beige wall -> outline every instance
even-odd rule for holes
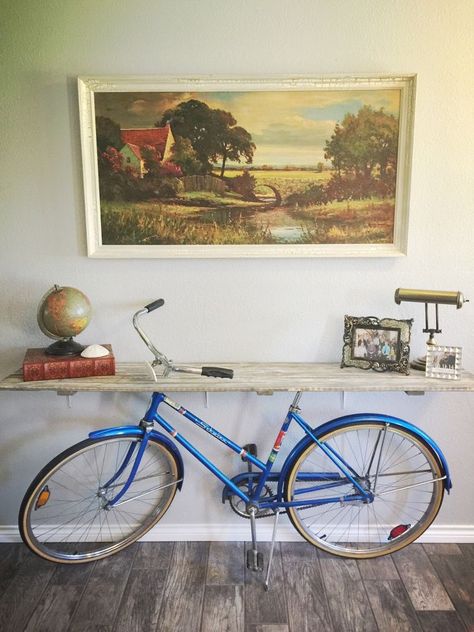
[[[6,374],[20,366],[24,348],[46,344],[35,322],[37,301],[53,283],[78,286],[91,298],[96,316],[80,341],[112,343],[119,360],[144,360],[148,355],[131,328],[130,315],[141,305],[162,295],[167,307],[149,319],[149,330],[163,349],[175,359],[199,361],[249,360],[336,361],[340,358],[343,314],[414,317],[414,354],[422,351],[422,305],[395,305],[392,292],[399,286],[462,291],[474,299],[473,248],[474,221],[473,196],[474,151],[473,8],[471,0],[339,0],[257,0],[143,0],[4,1],[2,6],[1,159],[0,303],[1,337],[0,374]],[[418,73],[408,257],[395,259],[213,260],[95,260],[86,258],[76,82],[77,75],[124,74],[179,74],[362,73]],[[90,428],[134,420],[141,414],[147,397],[136,395],[75,395],[72,410],[57,395],[0,393],[0,525],[13,525],[20,499],[29,481],[47,458],[86,434]],[[400,415],[420,425],[442,444],[453,472],[454,488],[438,519],[438,525],[474,525],[472,496],[473,396],[458,394],[409,398],[404,395],[348,395],[344,412],[338,395],[305,395],[303,410],[316,421],[366,409]],[[243,442],[256,439],[265,450],[289,400],[287,394],[266,398],[243,394],[211,396],[208,410],[201,395],[174,396]],[[234,523],[234,516],[212,499],[220,486],[186,461],[188,475],[182,494],[165,518],[168,523]],[[464,346],[466,368],[474,369],[473,303],[458,311],[450,307],[441,307],[442,341]],[[238,459],[219,452],[221,466],[234,473],[241,465]]]

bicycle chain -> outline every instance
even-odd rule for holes
[[[238,515],[246,519],[250,519],[250,516],[246,512],[239,509],[238,507],[238,503],[243,503],[242,499],[234,494],[229,497],[229,503],[233,511]],[[275,515],[275,510],[271,509],[265,509],[257,512],[255,518],[257,519],[269,517]],[[263,499],[266,496],[274,496],[274,490],[267,484],[265,484],[264,487],[265,492],[262,497]],[[286,511],[281,511],[280,514],[286,514]]]

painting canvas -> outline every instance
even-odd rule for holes
[[[390,255],[403,254],[406,247],[414,76],[351,78],[252,80],[198,78],[186,80],[126,78],[120,79],[83,78],[79,80],[89,254],[96,256],[291,256]]]

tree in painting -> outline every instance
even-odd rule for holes
[[[348,184],[353,183],[353,190],[357,188],[359,192],[356,197],[370,197],[375,190],[384,191],[386,195],[394,194],[395,188],[398,141],[398,122],[393,115],[386,114],[382,109],[374,110],[369,106],[363,106],[356,115],[346,114],[341,123],[336,124],[334,131],[325,146],[325,158],[331,160],[336,172],[335,181]]]
[[[211,173],[214,165],[218,160],[222,161],[220,172],[220,177],[224,177],[226,162],[229,160],[240,163],[243,158],[246,164],[251,164],[255,148],[251,135],[244,128],[237,126],[237,122],[230,112],[219,109],[212,109],[205,103],[194,98],[180,103],[177,107],[166,111],[156,125],[160,126],[170,123],[175,138],[188,139],[200,164],[200,173]]]

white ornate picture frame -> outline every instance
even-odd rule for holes
[[[427,345],[426,364],[426,377],[452,380],[456,380],[460,379],[461,375],[462,348],[457,346],[431,345]]]
[[[243,78],[231,77],[79,77],[78,82],[88,256],[105,258],[236,257],[383,257],[406,255],[416,75],[366,75],[348,76]]]

